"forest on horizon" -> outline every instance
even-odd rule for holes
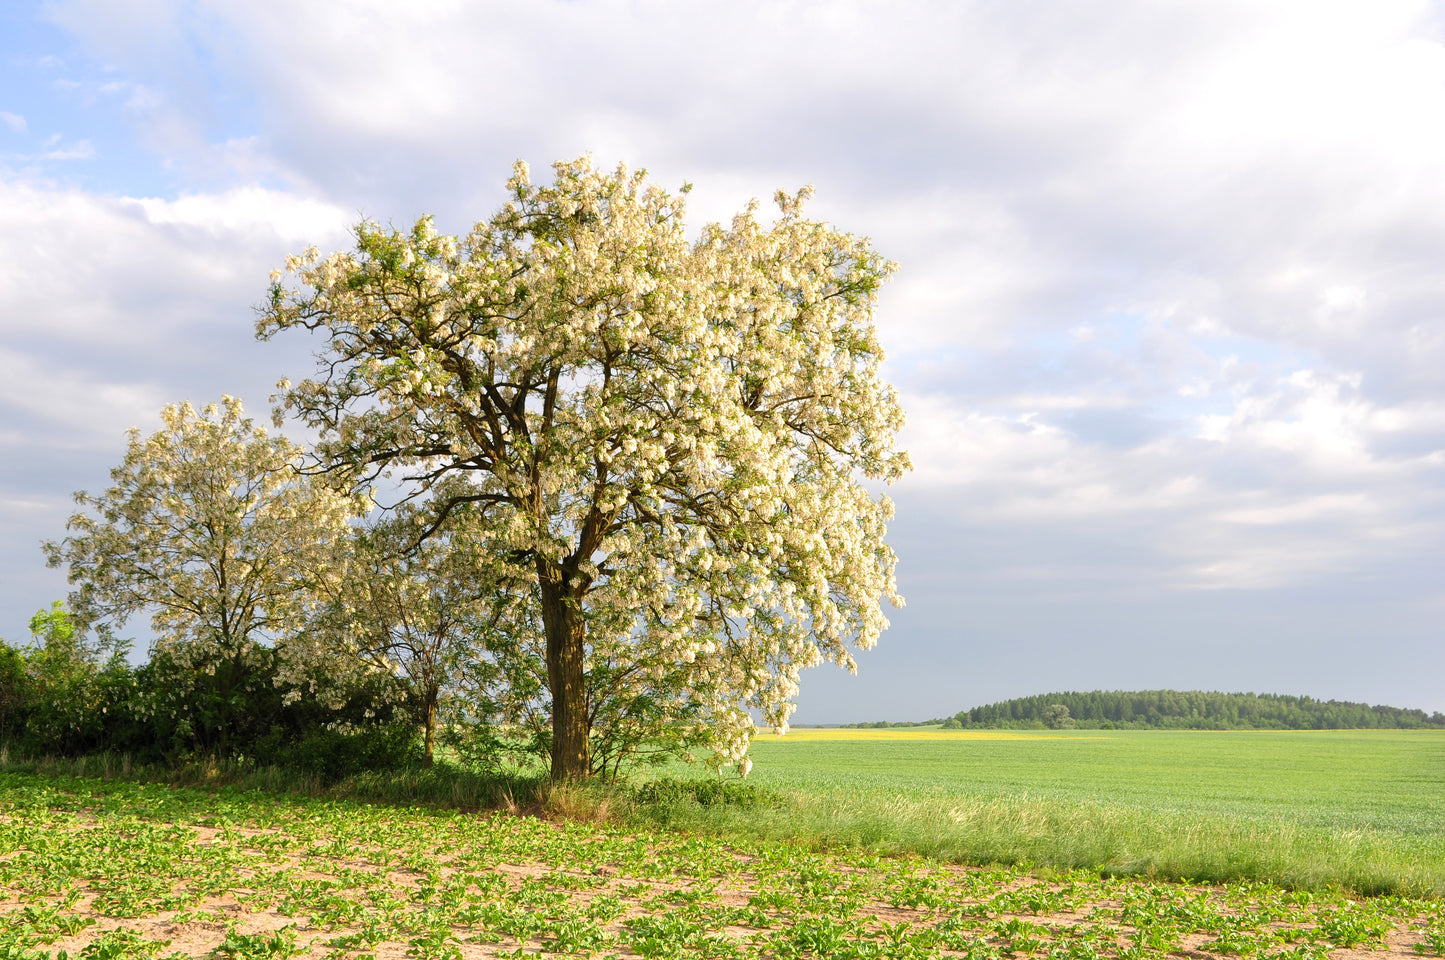
[[[1212,730],[1251,729],[1404,729],[1445,728],[1445,713],[1336,700],[1323,701],[1308,696],[1202,691],[1150,690],[1126,691],[1055,692],[1001,701],[965,709],[950,717],[919,722],[866,722],[841,725],[852,728],[880,728],[940,726],[944,729],[1032,729],[1042,728],[1119,729],[1189,729]]]

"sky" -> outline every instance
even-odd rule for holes
[[[525,2],[10,0],[0,6],[0,637],[23,643],[31,614],[67,593],[64,571],[46,569],[38,543],[63,536],[74,490],[102,491],[133,427],[155,431],[162,405],[238,395],[263,419],[277,378],[310,373],[312,344],[299,334],[254,341],[255,308],[288,252],[345,248],[359,219],[406,225],[425,212],[456,233],[496,211],[513,161],[546,166],[588,152],[603,166],[643,167],[666,188],[690,182],[689,224],[727,219],[751,199],[815,184],[810,214],[871,241],[901,268],[882,293],[875,320],[909,421],[901,439],[916,469],[888,491],[898,506],[890,531],[905,605],[853,677],[831,666],[805,672],[796,723],[923,719],[1010,697],[1064,690],[1173,688],[1287,693],[1445,711],[1445,3],[1414,2],[858,0],[529,0]]]

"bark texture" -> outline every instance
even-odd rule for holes
[[[546,636],[546,662],[549,688],[552,699],[552,727],[551,778],[555,782],[585,778],[590,775],[589,725],[585,668],[585,622],[567,577],[560,569],[539,563],[543,623]]]

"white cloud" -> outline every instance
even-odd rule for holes
[[[17,133],[24,133],[28,132],[28,125],[24,116],[6,111],[0,111],[0,121]]]
[[[208,9],[215,47],[278,107],[265,144],[294,175],[354,204],[359,182],[403,183],[364,191],[370,212],[406,218],[444,199],[492,197],[508,162],[519,153],[536,162],[586,149],[651,166],[660,178],[697,180],[694,213],[715,218],[777,185],[819,181],[818,213],[869,235],[903,270],[885,293],[880,325],[906,390],[917,487],[963,490],[957,510],[1029,525],[1153,517],[1131,533],[1175,560],[1175,575],[1190,582],[1277,583],[1359,556],[1366,521],[1393,524],[1436,484],[1429,430],[1390,428],[1428,407],[1444,382],[1445,342],[1427,318],[1445,313],[1445,282],[1436,269],[1445,233],[1445,140],[1430,122],[1445,98],[1445,56],[1421,27],[1425,6],[1404,2],[1349,9],[1311,4],[1061,5],[1044,21],[1016,8],[940,3],[662,6],[602,2],[588,5],[436,5],[413,11],[374,4]],[[1267,543],[1305,503],[1318,534]],[[443,212],[455,230],[487,209]],[[1387,451],[1406,434],[1419,450]]]
[[[233,323],[246,324],[247,309],[264,291],[266,275],[294,249],[311,242],[344,242],[349,216],[340,209],[309,198],[252,187],[173,200],[110,198],[38,184],[0,181],[0,310],[8,334],[47,338],[57,350],[68,340],[86,344],[162,344],[179,329],[209,321],[218,310],[234,314]]]
[[[39,156],[42,160],[87,160],[96,158],[96,151],[90,141],[82,139],[69,145],[46,151]]]
[[[252,339],[253,306],[264,294],[268,272],[305,243],[342,243],[350,215],[317,199],[252,186],[167,200],[100,196],[77,189],[0,177],[0,490],[0,606],[11,622],[22,622],[35,603],[34,589],[63,596],[63,580],[39,570],[36,540],[62,532],[71,490],[103,486],[107,469],[121,458],[126,428],[155,429],[162,405],[185,399],[207,402],[226,392],[249,398],[259,411],[278,376],[304,362],[305,343],[260,345]]]
[[[1425,30],[1429,7],[1409,1],[1357,7],[1309,4],[1058,4],[1044,20],[1022,9],[963,3],[695,4],[684,10],[660,3],[422,5],[270,3],[249,6],[152,4],[143,15],[87,0],[55,5],[54,16],[128,67],[138,84],[158,84],[205,69],[228,71],[268,106],[266,134],[245,161],[293,182],[311,184],[346,207],[401,221],[428,210],[459,230],[494,204],[508,163],[519,154],[540,163],[585,149],[649,166],[667,182],[694,179],[698,214],[724,217],[748,195],[768,195],[773,187],[817,180],[820,213],[869,234],[905,268],[887,293],[885,328],[895,353],[949,345],[999,349],[1029,330],[1074,327],[1121,309],[1351,358],[1371,332],[1427,329],[1409,316],[1422,299],[1445,301],[1445,280],[1435,276],[1445,214],[1445,138],[1432,132],[1445,76],[1443,49]],[[194,161],[213,107],[176,101],[157,112],[157,137]],[[1380,374],[1445,370],[1438,347],[1418,362],[1372,349]],[[1349,310],[1325,291],[1360,291]],[[221,168],[236,162],[227,150],[206,153]]]
[[[1275,503],[1259,506],[1240,506],[1223,509],[1212,517],[1218,522],[1251,526],[1277,526],[1287,524],[1314,523],[1342,517],[1369,519],[1383,515],[1382,506],[1364,492],[1342,494],[1329,494],[1304,498],[1284,503]]]
[[[335,206],[316,199],[251,186],[233,189],[223,194],[186,195],[173,200],[142,198],[129,201],[142,209],[149,224],[198,228],[211,234],[239,236],[272,235],[291,244],[308,244],[316,242],[337,242],[343,238],[354,217]]]
[[[95,369],[62,368],[56,356],[32,355],[0,347],[0,408],[29,428],[23,433],[0,439],[0,449],[9,448],[11,457],[28,446],[39,444],[87,451],[98,446],[112,446],[127,428],[151,422],[167,400],[164,389],[156,384],[98,380]]]
[[[1397,407],[1383,407],[1363,395],[1359,374],[1323,376],[1311,370],[1300,370],[1284,379],[1276,389],[1241,399],[1230,414],[1199,417],[1197,436],[1225,447],[1248,451],[1255,455],[1287,454],[1298,467],[1323,480],[1349,476],[1361,477],[1412,470],[1430,461],[1430,455],[1445,449],[1445,434],[1439,429],[1443,405],[1411,403]],[[1381,457],[1377,451],[1382,442],[1389,442],[1391,434],[1418,432],[1425,443],[1438,445],[1409,458]]]
[[[1014,524],[1022,535],[1046,539],[1049,531],[1109,529],[1159,558],[1147,576],[1165,587],[1261,589],[1302,582],[1321,573],[1367,567],[1396,550],[1427,550],[1438,541],[1445,509],[1445,404],[1382,406],[1362,397],[1358,376],[1323,377],[1309,370],[1300,372],[1235,398],[1229,414],[1179,418],[1165,433],[1122,448],[1094,442],[1023,407],[991,414],[963,408],[942,394],[904,394],[910,420],[904,438],[918,469],[904,484],[965,524]],[[1058,397],[1055,410],[1089,409],[1085,398]],[[1118,575],[1136,579],[1136,571],[1119,569]]]
[[[56,498],[44,498],[29,496],[9,496],[0,491],[0,516],[41,515],[52,514],[69,502],[69,500],[60,501]]]

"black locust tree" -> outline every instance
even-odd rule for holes
[[[464,238],[440,235],[426,217],[407,232],[360,224],[354,249],[323,257],[313,248],[275,274],[259,337],[299,326],[323,337],[316,376],[283,389],[283,406],[318,433],[318,467],[363,487],[384,474],[431,510],[438,530],[462,506],[478,515],[487,549],[534,580],[545,659],[553,779],[581,778],[596,771],[595,733],[662,739],[744,767],[755,715],[783,730],[793,709],[800,669],[827,660],[855,670],[851,648],[870,648],[886,625],[880,602],[897,602],[893,553],[883,539],[892,504],[863,483],[895,480],[909,465],[894,440],[904,418],[894,390],[878,374],[882,353],[872,320],[877,291],[893,268],[862,239],[802,215],[810,190],[778,195],[779,216],[765,225],[752,204],[728,225],[708,224],[691,240],[684,226],[684,197],[652,186],[643,172],[598,170],[585,158],[555,165],[553,183],[538,186],[520,162],[508,184],[511,200]]]

